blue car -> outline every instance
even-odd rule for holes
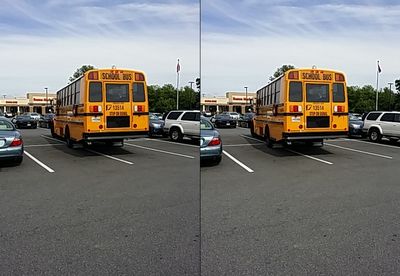
[[[163,129],[164,127],[164,121],[156,114],[158,113],[149,113],[149,136],[151,137],[155,135],[159,135],[166,136],[164,133]]]
[[[208,161],[212,161],[217,164],[221,162],[222,156],[222,141],[219,133],[214,127],[210,121],[202,117],[201,116],[200,123],[200,158],[201,162]]]
[[[360,114],[349,113],[349,137],[356,136],[363,136],[363,131],[362,133],[363,125],[363,121]]]
[[[4,117],[0,117],[0,161],[7,160],[14,161],[18,164],[22,163],[24,150],[22,137],[19,131],[16,129],[14,124],[8,119]]]

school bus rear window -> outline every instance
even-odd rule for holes
[[[300,82],[291,81],[289,85],[289,101],[292,102],[300,102],[303,100],[302,89],[302,83]]]
[[[106,101],[109,102],[129,102],[129,85],[127,84],[106,84]]]
[[[133,101],[136,102],[143,102],[145,101],[145,97],[144,84],[142,83],[133,83]]]
[[[333,102],[345,102],[344,87],[343,83],[334,83],[333,86]]]
[[[102,102],[102,83],[100,82],[90,82],[89,87],[89,101],[92,102]]]

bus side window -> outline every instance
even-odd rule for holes
[[[302,83],[297,81],[291,81],[289,84],[289,101],[292,102],[299,102],[303,101]]]

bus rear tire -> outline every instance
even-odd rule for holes
[[[269,132],[269,128],[267,127],[265,130],[264,140],[265,140],[267,147],[272,148],[273,148],[274,144],[275,143],[271,140]]]
[[[71,139],[69,130],[68,125],[65,130],[65,136],[64,136],[66,143],[69,148],[73,148],[74,144],[74,143]]]
[[[256,136],[256,135],[254,131],[254,126],[253,122],[248,123],[250,124],[250,129],[251,135],[254,139]]]

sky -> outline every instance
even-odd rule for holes
[[[314,65],[320,68],[340,70],[345,73],[348,85],[362,86],[369,85],[376,87],[377,71],[377,61],[379,60],[382,71],[379,75],[379,88],[388,87],[388,83],[400,78],[400,19],[400,1],[396,0],[335,1],[293,0],[202,0],[201,5],[201,62],[202,94],[208,96],[220,96],[229,91],[245,91],[244,87],[248,85],[248,92],[256,91],[267,83],[270,76],[283,64],[291,64],[298,68],[309,68]]]
[[[176,70],[178,57],[181,65],[180,78],[180,86],[189,85],[188,81],[194,81],[199,75],[199,0],[158,0],[154,1],[116,0],[111,1],[95,0],[2,0],[0,7],[0,96],[12,97],[25,96],[27,92],[44,92],[46,86],[52,93],[66,85],[70,76],[83,65],[89,64],[99,68],[108,68],[112,67],[142,70],[146,73],[148,84],[161,86],[168,83],[176,86],[177,76]]]

